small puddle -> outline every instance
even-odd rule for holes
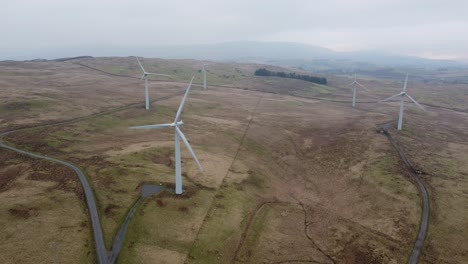
[[[164,186],[160,185],[156,185],[144,184],[141,189],[141,195],[142,199],[144,199],[151,195],[160,193],[163,189],[164,191]]]
[[[158,194],[166,188],[161,185],[157,185],[143,184],[141,188],[141,196],[135,202],[129,211],[124,221],[121,226],[119,231],[117,233],[113,243],[112,249],[109,253],[109,259],[111,263],[116,263],[118,257],[123,245],[130,221],[135,213],[138,206],[141,202],[143,200],[149,196],[153,195]]]

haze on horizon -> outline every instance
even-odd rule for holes
[[[468,60],[468,17],[465,13],[468,9],[468,1],[460,0],[443,1],[431,0],[414,0],[410,1],[398,0],[359,0],[345,1],[335,0],[321,1],[295,0],[289,1],[267,0],[253,1],[245,0],[227,1],[205,0],[196,1],[106,0],[97,1],[89,0],[62,1],[58,0],[18,0],[3,2],[0,11],[0,33],[2,37],[0,44],[0,59],[19,57],[42,50],[88,46],[104,46],[108,45],[130,47],[161,45],[177,45],[208,44],[237,41],[273,41],[301,43],[324,47],[338,51],[376,50],[392,53],[439,59]]]

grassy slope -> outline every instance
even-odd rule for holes
[[[121,263],[146,260],[150,262],[164,256],[175,263],[182,261],[188,253],[190,262],[207,263],[218,263],[220,258],[230,260],[243,231],[247,226],[249,217],[255,210],[259,202],[273,197],[258,197],[262,193],[271,193],[271,181],[266,182],[249,175],[261,175],[273,180],[293,172],[289,170],[268,171],[264,166],[278,161],[272,150],[274,146],[260,138],[248,136],[242,149],[242,157],[234,168],[247,166],[251,172],[242,170],[238,173],[229,172],[225,185],[220,185],[219,179],[225,175],[227,167],[210,176],[213,180],[206,184],[220,189],[201,189],[186,180],[187,187],[195,191],[191,199],[183,200],[169,196],[162,199],[163,207],[152,197],[140,209],[131,225],[129,235],[122,253]],[[155,114],[135,109],[78,123],[62,128],[26,133],[22,139],[44,135],[37,140],[44,142],[33,147],[55,153],[84,167],[91,178],[98,198],[108,245],[112,239],[129,206],[138,196],[137,187],[142,182],[172,182],[172,170],[167,160],[161,160],[161,156],[168,156],[167,148],[173,147],[164,143],[172,141],[172,132],[158,131],[157,139],[163,145],[141,146],[155,141],[155,132],[130,132],[125,128],[132,125],[170,121],[179,100],[171,100],[157,105]],[[240,95],[237,91],[235,95],[220,94],[205,101],[203,97],[191,96],[194,103],[188,106],[183,117],[191,123],[197,119],[197,125],[187,127],[188,131],[199,130],[212,135],[208,139],[192,138],[203,152],[232,156],[243,132],[242,128],[220,123],[213,127],[211,122],[199,118],[218,116],[232,111],[230,118],[225,119],[245,125],[248,114],[254,103],[252,99],[248,103],[218,104],[213,101]],[[394,210],[410,201],[411,206],[406,207],[412,218],[417,219],[417,213],[414,209],[418,201],[415,190],[398,172],[391,169],[400,165],[393,157],[369,163],[363,172],[365,190],[378,189],[374,192],[363,192],[368,197],[384,197],[376,200],[371,210],[377,212],[376,220],[385,216],[379,207],[385,205],[385,197],[396,204],[388,210]],[[209,83],[247,86],[251,89],[283,94],[296,93],[303,96],[332,96],[343,91],[336,88],[317,86],[308,83],[290,80],[263,79],[249,75],[248,67],[235,70],[232,65],[222,64],[209,71],[208,77]],[[158,60],[146,61],[150,71],[158,71],[163,68],[170,74],[177,74],[176,79],[186,81],[192,72],[197,72],[198,66],[190,62],[172,61],[162,63]],[[439,245],[438,234],[452,234],[446,238],[456,242],[460,226],[455,222],[444,227],[444,221],[436,222],[429,238],[433,247]],[[137,64],[129,61],[127,70],[107,64],[122,64],[122,58],[99,60],[89,66],[103,67],[121,74],[139,74]],[[262,232],[260,223],[269,221],[264,212],[256,217],[246,239],[252,245],[261,243]],[[450,194],[452,182],[436,182],[445,188],[438,192],[442,203],[452,209],[458,202]],[[306,110],[310,105],[289,100],[273,105],[271,109],[282,109],[286,115],[292,109]],[[349,231],[353,228],[338,220],[336,234],[346,241],[348,235],[358,232],[367,234],[368,229]],[[344,257],[346,252],[338,250],[341,245],[324,239],[323,245],[340,257]],[[278,113],[266,111],[264,116],[259,119],[277,127],[276,120],[282,116]],[[410,220],[406,223],[392,224],[403,228],[402,232],[406,232],[408,226],[413,227],[414,223]],[[365,226],[378,229],[380,225],[389,224],[369,221]],[[449,254],[438,252],[434,259],[450,258]],[[305,185],[322,184],[316,177]],[[201,225],[201,229],[193,248],[191,242],[196,236]],[[445,162],[445,168],[452,168],[457,164]],[[397,237],[388,230],[384,226],[382,231]],[[275,136],[264,132],[264,139]],[[383,240],[379,242],[381,246],[391,242]],[[220,152],[218,145],[223,145],[226,150]],[[202,226],[203,217],[207,211],[208,216]],[[215,199],[209,212],[210,199]],[[448,228],[455,228],[453,232],[444,232]],[[128,147],[135,144],[140,144],[136,149]],[[342,172],[322,171],[326,174]],[[323,167],[329,164],[316,163]],[[396,214],[405,214],[403,209]]]

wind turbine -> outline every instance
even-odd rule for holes
[[[141,78],[143,80],[144,78],[145,82],[145,104],[146,110],[149,110],[149,100],[148,83],[148,75],[153,75],[162,76],[171,77],[170,75],[160,74],[146,72],[146,71],[139,60],[137,56],[136,58],[143,72],[143,74]]]
[[[131,127],[129,128],[136,129],[157,129],[170,127],[174,128],[175,132],[175,167],[176,179],[175,192],[178,196],[183,193],[182,186],[181,165],[180,144],[180,138],[184,142],[197,164],[201,171],[204,172],[204,170],[202,166],[185,136],[182,132],[179,127],[183,125],[183,121],[179,119],[186,100],[190,90],[194,77],[193,76],[187,89],[182,100],[173,123],[160,124],[152,125],[148,125]]]
[[[367,89],[356,80],[356,74],[354,74],[354,81],[350,84],[348,85],[353,87],[353,96],[352,107],[355,107],[356,99],[356,84],[362,88],[367,91]]]
[[[205,91],[207,87],[206,84],[206,69],[205,68],[206,64],[203,64],[203,69],[202,67],[203,73],[204,87]]]
[[[403,114],[404,104],[404,100],[405,96],[407,97],[419,107],[423,110],[425,110],[418,102],[409,95],[406,93],[407,87],[408,78],[408,74],[407,73],[406,78],[404,84],[403,91],[395,95],[389,97],[380,101],[381,102],[387,101],[394,98],[400,97],[400,109],[399,114],[398,125],[397,129],[400,130],[402,129]]]
[[[205,90],[207,89],[206,74],[206,66],[212,65],[214,63],[205,63],[202,65],[203,81],[203,86]]]

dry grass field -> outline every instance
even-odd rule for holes
[[[406,263],[418,230],[421,208],[417,189],[411,182],[397,154],[385,137],[376,132],[376,125],[394,119],[399,111],[395,103],[377,104],[373,103],[359,104],[354,110],[349,103],[333,102],[350,100],[349,79],[327,76],[330,86],[322,86],[297,80],[257,77],[252,74],[258,65],[230,64],[214,64],[207,67],[209,90],[193,87],[182,116],[183,130],[206,170],[202,174],[184,146],[181,150],[185,195],[178,197],[173,194],[174,170],[173,130],[129,130],[128,126],[172,122],[190,75],[196,73],[196,83],[201,83],[200,69],[202,61],[142,59],[148,71],[174,75],[173,81],[150,81],[150,99],[165,98],[152,103],[150,111],[143,110],[143,82],[133,78],[113,76],[76,64],[81,64],[116,74],[139,77],[139,69],[133,58],[95,58],[61,62],[0,62],[0,131],[82,117],[105,111],[102,115],[78,119],[73,122],[24,130],[5,135],[2,139],[18,147],[73,162],[87,173],[97,199],[106,243],[108,249],[128,210],[140,194],[142,183],[166,184],[168,190],[144,200],[131,222],[118,263]],[[72,173],[58,165],[28,158],[0,149],[0,196],[4,202],[0,208],[1,250],[1,263],[44,263],[52,261],[50,243],[56,241],[59,263],[94,263],[94,248],[88,216],[79,183]],[[421,263],[466,263],[468,258],[463,241],[468,235],[468,133],[468,114],[432,107],[423,112],[410,105],[406,108],[403,132],[392,131],[415,167],[424,171],[423,178],[431,196],[431,219]],[[465,111],[468,104],[468,87],[441,87],[410,83],[409,92],[421,102]],[[370,101],[397,93],[402,82],[363,80],[369,91],[359,90],[358,100]]]
[[[0,263],[49,263],[53,262],[52,251],[52,244],[56,243],[56,256],[58,261],[66,263],[80,262],[85,263],[93,262],[94,256],[94,250],[88,218],[82,198],[83,194],[80,185],[73,172],[54,164],[28,158],[1,150],[0,155],[0,198],[2,202],[0,206],[1,215],[0,220],[1,235],[0,252]]]

